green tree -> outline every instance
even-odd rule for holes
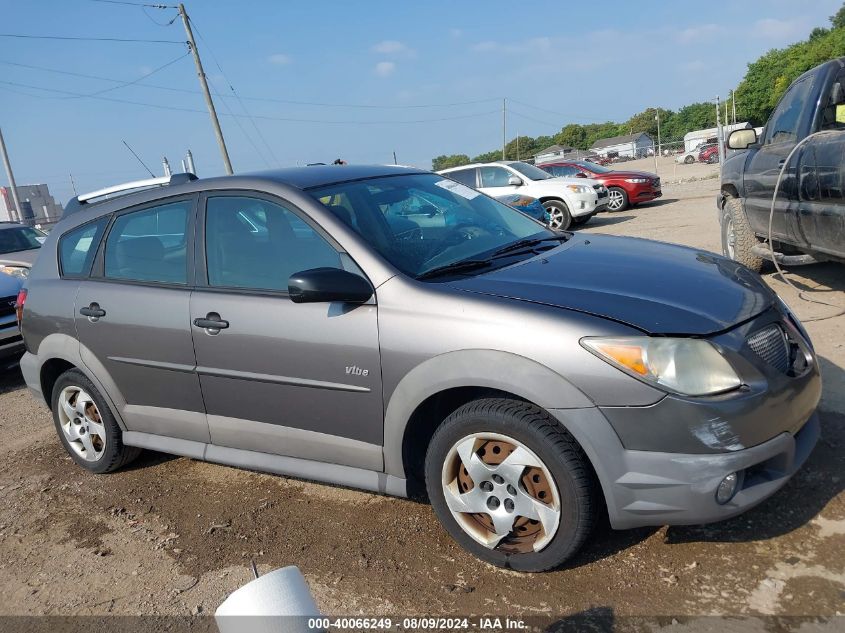
[[[453,167],[456,167],[467,164],[471,162],[469,156],[462,154],[455,154],[451,155],[442,155],[437,157],[432,160],[432,170],[436,171]]]
[[[472,162],[491,162],[502,159],[502,153],[501,149],[496,149],[477,156],[472,159]]]
[[[845,3],[843,5],[837,12],[837,13],[830,17],[830,21],[833,28],[841,28],[845,27]]]
[[[578,124],[569,124],[564,127],[554,138],[555,143],[567,147],[571,147],[579,149],[586,149],[586,132],[583,126]]]

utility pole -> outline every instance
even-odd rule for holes
[[[503,98],[502,119],[502,160],[506,160],[506,150],[505,152],[506,144],[506,100],[507,99]]]
[[[720,97],[716,96],[716,114],[717,136],[717,148],[719,159],[719,173],[721,178],[722,167],[725,157],[724,138],[724,134],[720,117]]]
[[[659,108],[655,108],[656,112],[657,131],[658,141],[658,154],[661,150],[661,140],[660,123]]]
[[[15,209],[10,214],[10,220],[20,221],[22,217],[22,210],[10,161],[2,133],[2,129],[0,129],[0,152],[2,152],[3,159],[11,191]]]
[[[69,178],[72,190],[74,194],[74,196],[78,195],[77,188],[76,190],[75,182],[73,178],[72,173],[69,173]]]
[[[184,4],[180,3],[178,6],[179,12],[183,22],[195,63],[201,86],[223,160],[226,172],[229,176],[233,174],[233,170],[215,108],[209,89],[207,81],[190,24],[189,18],[185,9]]]
[[[735,92],[733,89],[731,92],[732,112],[733,125],[737,123],[736,116],[736,111]]]

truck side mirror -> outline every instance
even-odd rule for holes
[[[741,130],[735,130],[729,135],[727,145],[729,149],[738,150],[747,149],[749,146],[757,143],[757,135],[755,129],[743,129]]]

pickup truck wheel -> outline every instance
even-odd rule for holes
[[[550,219],[548,224],[551,229],[563,231],[568,229],[572,222],[572,217],[566,203],[560,200],[548,200],[542,203],[544,207],[549,213]]]
[[[691,155],[685,157],[684,162],[686,164],[691,164],[695,162],[695,157]]]
[[[617,212],[625,210],[629,205],[629,200],[626,191],[619,187],[608,187],[608,202],[607,209],[611,212]]]
[[[60,439],[65,449],[77,464],[94,473],[106,473],[117,469],[134,460],[140,453],[141,449],[123,445],[122,432],[104,399],[90,380],[77,369],[71,369],[60,375],[54,386],[51,399],[54,422]]]
[[[594,477],[586,457],[577,442],[548,414],[530,403],[503,398],[486,398],[468,403],[449,416],[436,431],[428,448],[425,463],[426,486],[434,510],[441,522],[460,545],[479,558],[492,564],[521,571],[543,571],[559,566],[577,551],[591,531],[596,516],[596,499]]]
[[[733,260],[743,264],[756,272],[761,272],[765,261],[752,253],[752,248],[760,242],[751,229],[739,199],[728,197],[725,202],[721,217],[721,233],[723,254]]]

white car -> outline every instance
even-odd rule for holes
[[[596,180],[585,178],[554,177],[533,165],[518,161],[498,161],[500,162],[472,164],[436,172],[496,198],[513,192],[539,199],[550,215],[549,227],[563,231],[573,225],[584,225],[593,215],[606,209],[608,201],[608,190]]]
[[[675,159],[675,162],[681,164],[691,164],[697,162],[700,149],[700,146],[696,146],[695,148],[689,151],[678,154]]]

